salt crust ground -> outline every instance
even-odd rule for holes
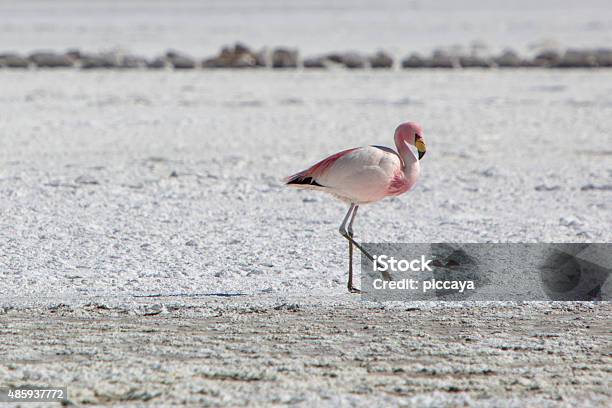
[[[280,179],[334,152],[351,147],[370,144],[391,145],[394,127],[404,120],[418,120],[423,126],[429,150],[422,163],[422,179],[409,194],[362,208],[355,224],[357,238],[365,242],[606,242],[612,239],[612,82],[607,71],[545,72],[541,71],[378,73],[206,72],[0,72],[3,89],[0,98],[0,270],[2,304],[30,306],[99,298],[130,299],[135,295],[224,293],[302,295],[343,293],[346,281],[346,243],[336,231],[346,210],[345,205],[317,192],[288,190]]]

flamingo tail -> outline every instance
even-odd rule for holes
[[[308,169],[285,178],[283,181],[290,187],[298,188],[313,189],[322,188],[325,187],[318,183],[313,176],[309,174]]]
[[[286,178],[284,180],[287,185],[298,188],[317,189],[323,189],[327,187],[317,182],[317,179],[332,167],[338,159],[357,149],[353,148],[336,153],[319,162],[307,169]]]

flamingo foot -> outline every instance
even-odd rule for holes
[[[351,285],[348,285],[348,289],[349,293],[361,294],[365,292]]]

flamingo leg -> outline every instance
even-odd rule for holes
[[[361,291],[360,290],[354,287],[353,284],[353,243],[350,241],[348,241],[349,249],[349,260],[348,277],[348,281],[347,285],[349,293],[358,293]]]
[[[353,203],[350,207],[339,229],[340,234],[344,237],[362,252],[370,261],[374,262],[373,256],[368,253],[363,247],[352,238],[352,222],[354,217],[351,218],[354,210],[359,206]],[[350,235],[347,226],[347,222],[351,219],[351,232]]]
[[[353,239],[353,232],[352,225],[355,218],[358,207],[358,205],[352,203],[339,229],[340,234],[346,238],[349,242],[349,275],[348,288],[350,292],[357,292],[358,290],[352,286],[352,263],[353,245],[363,253],[370,261],[374,262],[373,256],[366,251],[362,246]],[[384,280],[392,280],[391,275],[387,272],[381,272]],[[346,226],[348,221],[348,227]]]
[[[349,248],[349,261],[348,282],[347,286],[350,293],[360,293],[361,291],[353,286],[353,242],[349,240],[348,242]],[[352,225],[356,215],[358,209],[358,205],[355,205],[350,220],[346,229],[349,237],[353,238],[353,232]]]

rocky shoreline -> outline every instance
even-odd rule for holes
[[[98,69],[234,69],[257,68],[290,69],[330,69],[335,68],[358,69],[419,69],[438,68],[443,69],[468,68],[612,68],[612,48],[584,49],[568,49],[563,51],[552,49],[543,50],[530,57],[522,56],[509,48],[497,55],[485,55],[475,50],[468,52],[453,52],[440,49],[435,50],[428,56],[416,53],[412,53],[401,59],[396,59],[390,54],[384,51],[368,54],[351,51],[345,52],[336,52],[302,58],[297,49],[282,47],[254,50],[240,42],[234,45],[223,47],[217,55],[201,59],[176,50],[169,50],[160,56],[148,58],[119,51],[113,51],[101,53],[89,53],[74,48],[64,52],[38,51],[25,55],[10,52],[0,53],[0,68],[24,69],[37,68],[73,68],[85,70]]]

